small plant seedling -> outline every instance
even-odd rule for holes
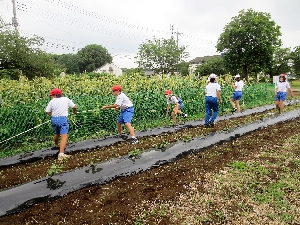
[[[53,176],[55,174],[61,173],[63,168],[64,168],[64,166],[60,166],[58,165],[52,164],[50,168],[47,172],[47,173],[49,176]]]
[[[135,149],[131,151],[128,153],[129,158],[130,157],[135,157],[140,153],[140,149]]]

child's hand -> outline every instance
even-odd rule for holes
[[[120,108],[118,107],[116,107],[115,110],[120,110]]]
[[[106,109],[106,106],[102,106],[101,110],[102,110]]]

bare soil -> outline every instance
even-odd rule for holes
[[[132,176],[118,179],[105,185],[100,185],[80,190],[58,199],[43,203],[37,204],[20,213],[0,218],[0,224],[73,224],[143,224],[136,222],[136,209],[140,207],[147,210],[144,202],[161,202],[167,200],[176,200],[180,195],[188,191],[187,186],[196,179],[202,181],[203,186],[198,186],[198,191],[205,191],[204,187],[206,179],[204,174],[212,172],[218,172],[232,162],[250,157],[266,148],[280,147],[285,139],[299,132],[300,119],[267,127],[262,130],[241,137],[236,140],[211,147],[200,153],[191,155],[172,163]],[[182,130],[175,133],[167,133],[160,135],[141,139],[137,145],[131,145],[125,142],[121,142],[107,147],[74,154],[71,159],[63,164],[65,170],[73,169],[126,154],[135,149],[143,150],[160,146],[180,140],[188,140],[193,137],[202,135],[219,130],[226,130],[235,126],[261,119],[266,117],[266,112],[218,122],[215,127],[206,129],[202,126]],[[49,158],[38,162],[0,169],[1,189],[17,185],[45,176],[51,165],[59,163],[55,158]],[[166,216],[161,218],[158,222],[154,220],[146,224],[175,224]],[[216,216],[210,224],[217,224],[221,222]],[[294,153],[300,155],[300,148],[295,148]],[[275,109],[268,112],[274,113]]]

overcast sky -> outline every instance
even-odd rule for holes
[[[281,27],[283,47],[293,48],[300,45],[300,21],[299,17],[300,7],[300,0],[213,0],[209,1],[195,0],[79,0],[16,0],[17,18],[21,34],[30,37],[34,34],[45,38],[47,45],[43,46],[43,50],[57,54],[74,53],[89,44],[99,44],[106,48],[113,56],[113,63],[122,68],[131,68],[136,66],[134,57],[138,51],[138,47],[148,39],[159,38],[168,38],[172,36],[171,24],[173,28],[173,36],[178,39],[180,45],[186,45],[190,55],[189,60],[199,56],[218,54],[215,47],[219,36],[223,32],[223,28],[231,21],[232,17],[237,16],[240,10],[246,10],[251,8],[256,11],[270,13],[273,21]],[[0,16],[9,24],[13,15],[12,0],[0,0]]]

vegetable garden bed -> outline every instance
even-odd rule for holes
[[[128,214],[127,216],[128,218],[125,220],[119,220],[120,218],[119,219],[120,215],[122,217],[123,214],[117,212],[118,210],[115,212],[110,213],[113,215],[107,216],[113,220],[110,221],[116,221],[114,220],[121,222],[121,221],[126,224],[126,221],[129,219]],[[174,137],[172,137],[172,134],[163,134],[162,137],[165,145],[171,143],[171,140],[169,143],[169,140],[173,139],[174,141]],[[225,127],[222,127],[226,129],[225,130],[230,128],[231,126],[227,124],[225,122],[230,123],[231,121],[220,121],[218,124],[218,126],[215,130],[222,129],[221,125],[220,127],[219,127],[222,123],[223,122],[225,123]],[[135,220],[134,224],[140,221],[142,222],[147,219],[143,217],[139,216],[140,217],[134,217],[130,219],[132,219],[130,224],[132,224],[134,220]],[[187,133],[190,129],[186,130],[182,130],[182,132],[183,133],[179,133],[180,131],[173,134],[173,135],[176,134],[180,136],[181,136],[185,133]],[[189,134],[187,139],[180,139],[183,140],[189,141],[193,136],[194,133],[194,135],[197,133],[190,132],[191,136],[189,136]],[[263,117],[262,115],[257,115],[256,119],[261,119],[267,116],[265,115],[269,115],[265,113]],[[248,117],[250,118],[245,117],[244,119],[244,123],[247,119],[249,119],[251,120],[246,122],[249,122],[255,118]],[[239,118],[235,118],[232,122],[238,123],[239,125],[239,122],[237,122]],[[214,163],[212,164],[207,165],[204,167],[214,167]],[[101,221],[101,225],[102,223],[102,221],[103,217],[102,217],[97,221]],[[211,132],[213,130],[209,129],[209,131],[207,130],[205,131]],[[87,224],[93,224],[93,222],[91,221]],[[73,221],[69,223],[71,224],[76,221],[73,220]],[[170,165],[166,167],[173,167]],[[199,126],[198,129],[198,135],[199,133]],[[29,209],[25,211],[32,210],[30,209]],[[145,141],[147,144],[147,139]],[[163,148],[164,148],[164,146],[160,146]],[[99,187],[97,188],[103,188],[101,187],[103,186]],[[74,223],[72,224],[78,224],[76,223],[78,222]],[[152,222],[154,223],[152,224],[158,224],[156,223]],[[269,113],[273,113],[271,112],[266,112]],[[175,139],[175,141],[177,140],[179,139]],[[141,144],[145,144],[144,142]],[[209,151],[210,147],[207,151]],[[172,179],[170,176],[170,180]],[[168,224],[172,224],[174,223],[170,223]],[[205,219],[204,217],[203,222]],[[177,164],[176,161],[175,164]],[[21,212],[20,216],[22,214]],[[114,219],[111,218],[115,217],[114,218]],[[160,220],[163,221],[163,219]],[[172,139],[167,139],[170,138]],[[193,156],[188,156],[191,157]],[[175,183],[174,185],[176,186]],[[242,119],[241,121],[243,121]],[[228,149],[227,151],[229,151]],[[256,151],[255,149],[254,151]],[[146,173],[148,173],[147,171]],[[167,180],[169,180],[168,178]],[[73,195],[72,193],[71,195]],[[50,202],[49,204],[51,204]],[[93,211],[92,209],[91,211]],[[98,211],[97,213],[99,213]],[[165,217],[164,219],[166,219]],[[105,224],[104,222],[103,224]]]

